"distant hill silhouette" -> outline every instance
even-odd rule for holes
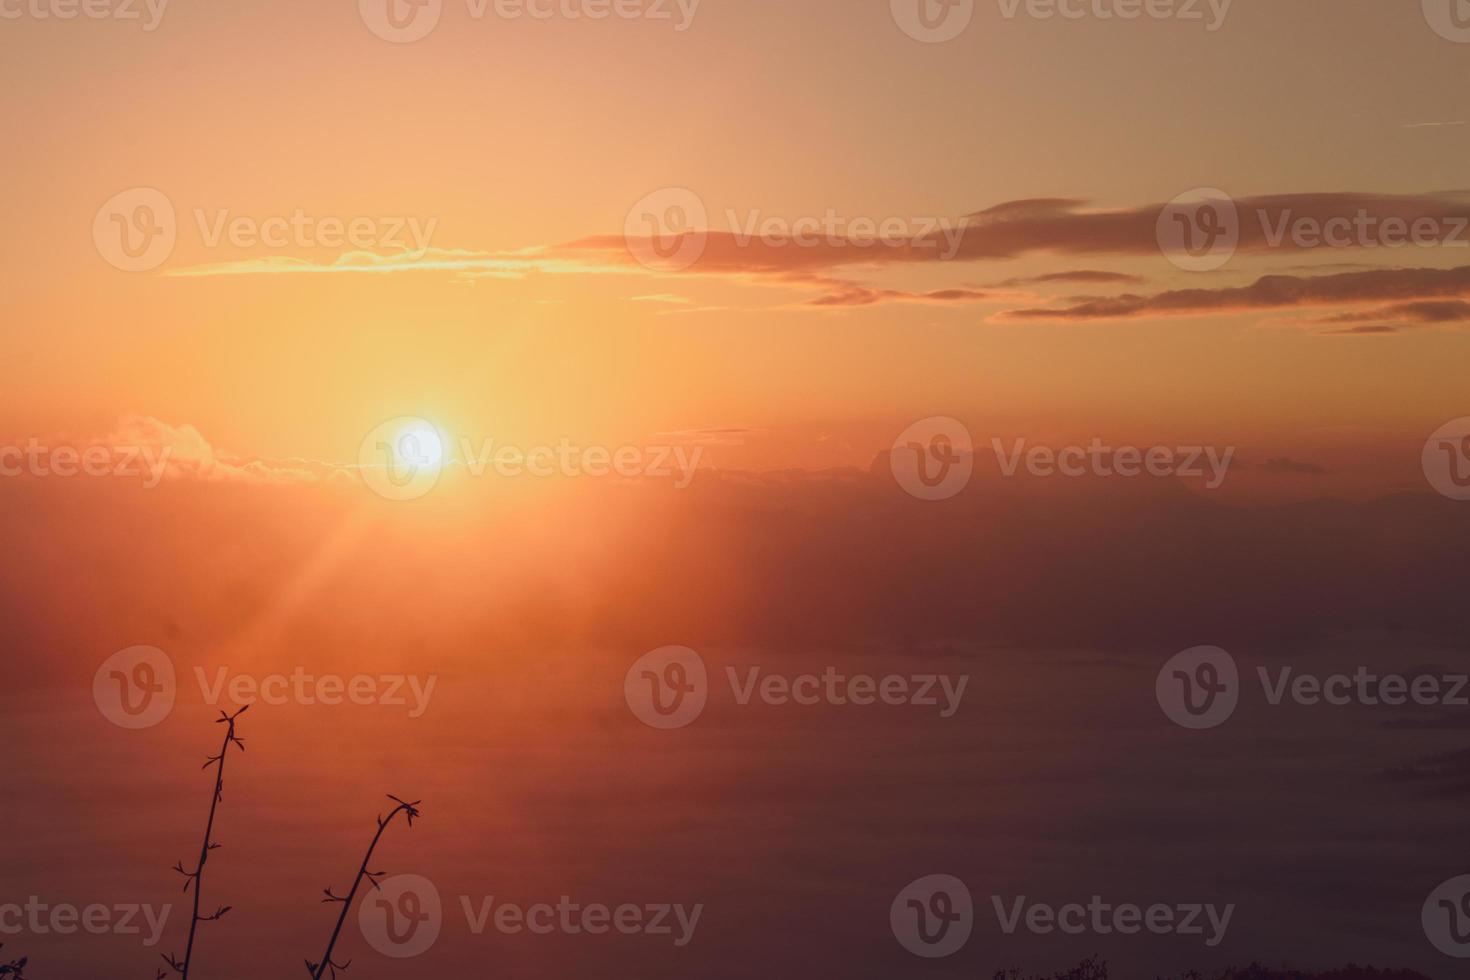
[[[1355,965],[1322,973],[1310,973],[1293,970],[1271,970],[1255,964],[1245,969],[1228,971],[1220,976],[1218,980],[1430,980],[1422,974],[1408,970],[1383,970],[1371,967],[1359,967]]]
[[[1384,970],[1353,965],[1321,973],[1312,973],[1295,970],[1276,970],[1253,964],[1244,968],[1230,968],[1220,973],[1210,974],[1191,972],[1173,980],[1431,980],[1418,972],[1404,970]],[[992,980],[1114,980],[1107,962],[1094,959],[1086,960],[1071,970],[1055,974],[1049,978],[1036,974],[1025,974],[1020,970],[996,971]],[[1131,980],[1119,974],[1116,980]]]

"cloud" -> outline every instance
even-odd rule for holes
[[[1331,325],[1394,317],[1397,326],[1470,321],[1470,304],[1441,300],[1470,295],[1470,266],[1449,269],[1408,268],[1339,273],[1325,276],[1265,275],[1249,285],[1229,288],[1172,290],[1150,295],[1126,294],[1113,297],[1077,297],[1070,306],[1018,309],[1002,312],[997,318],[1009,320],[1111,320],[1164,316],[1221,314],[1318,306],[1366,306],[1370,309],[1307,322]]]
[[[652,272],[659,275],[759,275],[814,274],[857,265],[873,267],[1012,259],[1039,252],[1061,255],[1157,255],[1156,224],[1164,205],[1159,203],[1127,208],[1099,209],[1078,198],[1040,198],[1007,202],[965,215],[959,223],[890,242],[826,237],[809,246],[775,242],[727,231],[708,230],[699,260],[685,271],[645,270],[638,266],[629,247],[647,242],[618,235],[593,235],[555,245],[497,252],[437,248],[385,256],[353,251],[330,263],[276,256],[172,270],[166,276],[437,271],[516,276],[537,272]],[[1470,203],[1463,192],[1401,195],[1344,192],[1270,195],[1236,199],[1241,218],[1240,251],[1298,248],[1288,239],[1273,244],[1270,231],[1284,217],[1324,222],[1367,214],[1381,222],[1391,217],[1411,222],[1424,217],[1446,222],[1470,217]],[[1035,281],[1126,281],[1120,274],[1084,270],[1037,277]]]
[[[154,458],[167,453],[164,479],[175,480],[186,479],[242,482],[260,484],[289,484],[344,481],[352,478],[344,466],[296,458],[274,459],[243,457],[219,451],[192,425],[174,425],[149,416],[134,415],[123,418],[109,435],[93,444],[141,449]]]
[[[912,292],[894,289],[881,289],[864,286],[854,283],[844,283],[838,289],[808,301],[808,306],[842,307],[865,306],[891,302],[936,303],[940,304],[974,302],[990,298],[987,293],[964,288],[943,289],[926,292]]]
[[[267,256],[166,271],[172,277],[279,275],[447,273],[465,279],[518,279],[533,275],[630,275],[656,279],[716,277],[816,292],[801,308],[847,308],[892,303],[961,304],[994,298],[970,286],[919,291],[882,286],[853,277],[861,269],[868,280],[881,271],[1011,260],[1033,255],[1159,257],[1156,225],[1165,204],[1102,209],[1075,198],[1037,198],[1006,202],[897,240],[845,239],[835,233],[802,244],[716,230],[706,232],[699,258],[686,269],[647,268],[634,259],[648,241],[617,235],[593,235],[554,245],[495,252],[437,248],[387,255],[353,251],[328,262],[285,256]],[[1240,254],[1303,253],[1309,245],[1284,232],[1291,222],[1304,221],[1322,227],[1335,220],[1356,228],[1364,215],[1380,226],[1391,217],[1411,226],[1427,218],[1451,236],[1470,225],[1470,197],[1457,191],[1410,195],[1343,192],[1266,195],[1237,199]],[[1313,290],[1349,289],[1352,278],[1270,276],[1236,290],[1180,290],[1149,296],[1080,297],[1069,307],[1013,310],[1001,316],[1016,320],[1109,319],[1323,305],[1334,300]],[[1139,276],[1084,268],[1005,280],[1003,288],[1070,283],[1138,285]],[[684,308],[677,313],[714,310],[667,291],[639,295],[634,300]],[[1447,292],[1392,292],[1380,281],[1381,302],[1460,296],[1459,287]],[[1373,270],[1366,275],[1429,275],[1434,270]],[[1407,310],[1402,323],[1449,322],[1421,320]],[[1378,325],[1397,328],[1398,321]]]
[[[653,437],[683,444],[714,446],[742,446],[747,443],[748,437],[766,432],[766,429],[739,427],[680,430],[656,433]]]
[[[1341,329],[1321,331],[1328,335],[1389,335],[1399,333],[1399,328],[1391,325],[1383,324],[1375,324]]]
[[[1470,303],[1462,300],[1422,300],[1391,305],[1368,310],[1342,313],[1320,318],[1313,322],[1325,325],[1363,324],[1383,320],[1391,320],[1403,323],[1426,324],[1456,323],[1470,321]]]
[[[1008,279],[997,284],[996,288],[1012,288],[1035,285],[1046,285],[1058,283],[1119,284],[1141,284],[1145,281],[1142,277],[1122,273],[1091,270],[1076,270],[1059,272],[1029,277]]]
[[[267,256],[167,270],[161,274],[168,277],[189,278],[224,276],[278,275],[368,274],[447,272],[471,278],[496,278],[519,279],[535,274],[632,274],[639,271],[622,263],[600,265],[551,256],[536,248],[507,252],[486,252],[463,249],[432,248],[416,253],[405,252],[386,255],[363,251],[345,253],[334,260],[322,261],[286,256]]]

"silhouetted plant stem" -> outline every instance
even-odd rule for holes
[[[12,978],[12,980],[24,980],[24,970],[28,961],[27,957],[22,957],[17,960],[13,960],[8,963],[0,963],[0,978]],[[3,948],[4,943],[0,943],[0,948]]]
[[[185,878],[184,891],[188,891],[192,884],[194,890],[193,909],[184,957],[181,961],[166,953],[163,958],[184,980],[188,979],[198,924],[203,921],[214,921],[223,917],[233,906],[221,906],[211,915],[200,915],[202,884],[202,874],[210,852],[220,846],[212,841],[212,831],[218,805],[222,797],[225,762],[228,751],[232,744],[244,751],[244,741],[235,735],[236,719],[249,708],[246,704],[233,714],[222,712],[216,722],[227,726],[220,753],[208,759],[202,768],[207,769],[213,765],[216,769],[216,778],[205,832],[196,867],[192,872],[186,871],[181,862],[177,862],[174,869]]]
[[[410,828],[414,819],[420,815],[418,808],[420,801],[409,803],[388,795],[397,805],[386,817],[378,816],[377,828],[350,889],[345,897],[334,895],[329,887],[323,890],[326,896],[323,903],[340,903],[342,908],[320,963],[305,961],[313,980],[320,980],[329,973],[335,978],[337,970],[345,970],[350,963],[337,964],[332,961],[332,954],[357,892],[363,880],[367,879],[375,889],[379,887],[378,881],[385,873],[381,871],[369,871],[368,866],[376,847],[387,828],[400,812],[405,814]]]

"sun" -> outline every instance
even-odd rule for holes
[[[391,444],[395,463],[422,469],[436,470],[442,467],[445,461],[445,448],[443,438],[433,425],[423,419],[407,419],[398,427]]]

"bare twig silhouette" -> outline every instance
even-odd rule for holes
[[[221,906],[213,913],[201,915],[200,908],[203,871],[210,853],[221,845],[212,841],[212,832],[218,805],[222,798],[225,761],[231,744],[244,751],[244,743],[236,734],[236,719],[249,708],[247,704],[233,714],[222,712],[215,723],[227,725],[219,754],[208,759],[202,768],[207,769],[213,765],[216,769],[216,779],[203,841],[197,863],[192,871],[186,870],[180,860],[173,869],[184,877],[184,891],[194,888],[193,909],[185,952],[182,961],[170,954],[164,954],[163,958],[182,980],[188,979],[197,929],[200,922],[218,920],[231,910],[231,906]],[[162,971],[158,971],[159,980],[167,975]]]
[[[377,817],[377,828],[352,885],[346,896],[337,896],[328,888],[324,889],[324,903],[340,903],[342,908],[320,963],[305,960],[307,969],[314,980],[329,976],[335,979],[339,971],[346,971],[351,961],[339,964],[332,961],[332,954],[354,899],[363,880],[368,880],[376,890],[379,886],[378,882],[386,872],[367,870],[375,849],[388,826],[399,813],[404,813],[410,827],[416,817],[421,816],[418,807],[421,801],[406,802],[390,794],[388,798],[397,805],[386,817]]]
[[[9,978],[9,980],[24,980],[24,971],[29,958],[22,957],[17,960],[13,960],[7,963],[0,963],[0,978]],[[0,949],[4,944],[0,943]]]

